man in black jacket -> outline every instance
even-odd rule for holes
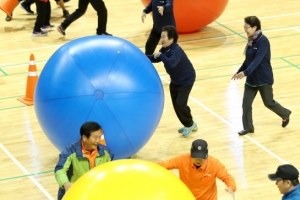
[[[173,0],[151,0],[151,1],[147,7],[143,10],[142,15],[142,21],[143,23],[146,17],[146,14],[152,12],[153,18],[153,27],[146,43],[145,49],[145,53],[146,55],[153,54],[160,39],[161,35],[161,31],[164,26],[171,25],[175,27],[175,20],[173,12]]]

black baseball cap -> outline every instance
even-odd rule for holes
[[[208,146],[206,141],[201,139],[196,139],[198,140],[193,141],[191,149],[191,157],[193,158],[197,158],[206,159],[208,156]]]
[[[292,165],[288,164],[283,164],[285,165],[280,165],[277,169],[277,170],[275,174],[269,174],[268,177],[271,181],[282,180],[280,179],[290,180],[294,180],[298,179],[299,175],[299,173],[297,169]]]

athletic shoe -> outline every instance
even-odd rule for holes
[[[178,133],[182,133],[183,132],[185,127],[180,128],[178,129]],[[198,130],[197,124],[192,130],[193,132]]]
[[[184,137],[187,137],[192,133],[193,129],[197,128],[198,130],[197,125],[194,121],[193,124],[191,127],[185,127],[182,133],[183,138]]]
[[[23,10],[29,14],[33,15],[34,13],[29,6],[25,5],[24,2],[20,4],[19,3],[19,7],[23,9]]]
[[[54,25],[50,25],[46,26],[41,27],[41,30],[44,32],[46,32],[54,30],[55,25],[54,27]]]
[[[47,32],[40,31],[42,32],[33,31],[32,34],[32,36],[36,37],[40,37],[47,36]]]
[[[106,32],[101,33],[96,35],[104,35],[111,36],[113,35]]]
[[[62,34],[63,36],[67,35],[65,33],[65,31],[60,24],[58,27],[57,25],[57,28],[58,32]]]
[[[41,27],[41,31],[46,32],[53,30],[54,30],[54,27],[56,26],[52,25],[47,25],[49,26],[45,26]]]
[[[67,10],[63,10],[63,17],[66,18],[69,16],[70,16],[69,11]]]

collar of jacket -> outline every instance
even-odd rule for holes
[[[76,157],[79,158],[84,158],[83,155],[81,145],[81,139],[78,140],[78,141],[74,143],[76,153]],[[101,144],[98,144],[97,146],[98,152],[98,156],[102,156],[106,153],[104,153],[104,149]]]

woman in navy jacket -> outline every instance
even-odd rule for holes
[[[273,90],[272,86],[274,82],[272,69],[270,61],[271,58],[270,45],[268,38],[262,34],[260,20],[255,16],[249,16],[244,19],[244,29],[247,34],[248,42],[245,48],[244,52],[245,56],[245,60],[240,68],[237,73],[233,75],[232,80],[241,79],[246,76],[246,80],[244,92],[243,103],[243,117],[242,115],[243,127],[244,129],[238,132],[239,135],[244,135],[248,133],[253,133],[254,129],[252,117],[252,104],[255,97],[258,91],[260,92],[263,101],[265,106],[272,111],[282,118],[282,127],[286,127],[289,122],[289,118],[291,111],[285,108],[273,99]]]
[[[178,38],[178,34],[174,26],[166,26],[162,28],[161,39],[162,43],[162,47],[159,52],[157,52],[151,55],[147,55],[151,62],[155,63],[162,62],[164,63],[164,66],[171,79],[170,88],[170,93],[172,101],[173,107],[178,118],[184,127],[178,129],[178,132],[182,134],[183,137],[187,137],[194,131],[198,130],[197,124],[193,120],[191,110],[187,104],[189,95],[192,89],[196,77],[196,73],[192,64],[183,50],[177,43]]]

